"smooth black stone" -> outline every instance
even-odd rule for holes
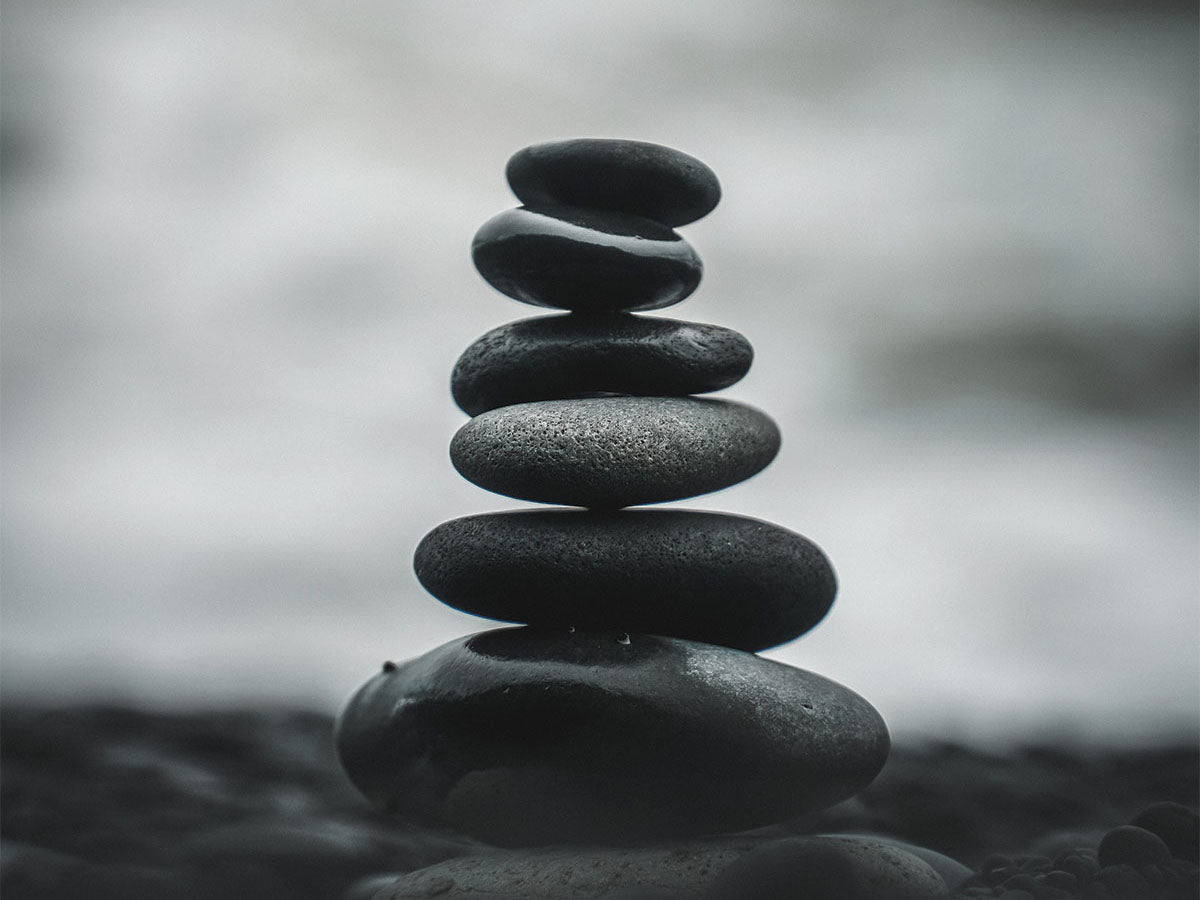
[[[719,390],[739,381],[749,369],[754,355],[750,343],[738,332],[720,326],[617,313],[559,315],[528,319],[502,325],[483,335],[462,353],[451,376],[452,393],[459,407],[472,416],[502,406],[547,399],[559,399],[600,392],[642,395],[681,396]]]
[[[486,222],[475,235],[471,252],[477,269],[492,286],[510,297],[534,305],[582,311],[658,309],[677,303],[692,293],[699,283],[703,266],[693,247],[671,229],[657,222],[622,213],[566,207],[519,208],[503,212]]]
[[[504,847],[593,842],[623,844],[655,838],[731,831],[763,825],[834,804],[866,786],[883,766],[890,742],[880,715],[857,694],[821,676],[728,648],[666,638],[517,628],[495,630],[458,639],[368,681],[343,710],[336,731],[337,752],[351,781],[375,804],[416,821],[451,828]]]
[[[1165,865],[1171,861],[1172,853],[1162,838],[1150,831],[1134,825],[1126,825],[1113,828],[1105,834],[1100,843],[1097,851],[1099,863],[1102,867],[1123,864],[1128,864],[1138,868],[1150,865]]]
[[[716,206],[722,193],[716,175],[703,162],[672,148],[639,141],[612,139],[573,139],[533,145],[516,153],[507,163],[506,176],[512,190],[523,203],[566,205],[614,210],[635,214],[676,227],[702,218]]]
[[[525,500],[597,508],[612,508],[682,499],[737,484],[767,467],[778,451],[781,437],[773,420],[757,409],[730,401],[689,397],[640,397],[620,396],[532,402],[493,409],[466,422],[451,440],[450,455],[453,465],[465,478],[490,491]]]
[[[1174,802],[1160,802],[1151,805],[1139,813],[1129,824],[1143,828],[1159,836],[1168,847],[1173,857],[1194,862],[1200,861],[1200,818],[1195,810]]]
[[[816,545],[794,532],[760,520],[720,513],[679,510],[643,510],[605,513],[564,510],[527,510],[469,516],[444,523],[425,536],[415,551],[414,567],[419,580],[439,600],[459,610],[500,620],[556,626],[661,634],[754,651],[776,646],[809,631],[827,614],[836,593],[836,578],[827,558]]]

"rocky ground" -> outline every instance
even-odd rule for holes
[[[340,897],[354,882],[379,873],[409,871],[488,848],[460,836],[407,826],[371,812],[344,779],[332,753],[330,717],[309,712],[278,710],[165,715],[113,708],[85,707],[68,709],[1,709],[0,894],[7,900],[27,898],[158,900],[253,897],[257,900]],[[1037,745],[1004,755],[944,742],[895,748],[884,772],[866,792],[846,803],[775,830],[777,834],[851,832],[889,835],[952,856],[977,872],[957,895],[1026,898],[1084,897],[1090,900],[1197,896],[1195,863],[1135,864],[1100,873],[1095,852],[1105,834],[1156,802],[1171,801],[1195,810],[1200,799],[1200,750],[1193,744],[1114,751]],[[1195,858],[1194,839],[1172,853]]]

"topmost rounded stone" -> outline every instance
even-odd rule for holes
[[[567,205],[625,212],[648,218],[673,227],[693,222],[709,213],[720,200],[721,188],[714,172],[702,162],[673,148],[637,141],[613,139],[573,139],[533,145],[518,152],[507,163],[506,176],[512,190],[526,205]]]

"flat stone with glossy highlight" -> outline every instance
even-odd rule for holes
[[[375,804],[418,822],[453,829],[505,847],[589,842],[622,844],[665,837],[734,831],[764,825],[834,804],[864,788],[882,768],[890,741],[879,714],[857,694],[821,676],[728,648],[654,636],[556,632],[521,628],[495,630],[462,638],[375,676],[352,698],[337,723],[336,740],[342,764],[353,783]]]
[[[681,396],[718,390],[739,381],[749,369],[754,355],[750,344],[740,333],[720,326],[620,313],[546,316],[507,323],[483,335],[462,353],[452,373],[451,384],[455,401],[469,416],[512,404],[602,392],[641,395]]]
[[[415,551],[414,568],[421,583],[442,602],[469,613],[512,622],[661,634],[754,651],[776,646],[809,631],[826,615],[836,594],[836,578],[828,559],[813,542],[780,526],[752,518],[721,513],[667,509],[602,513],[566,510],[527,510],[469,516],[443,523],[426,535]]]
[[[559,204],[622,211],[649,218],[675,227],[701,218],[716,206],[722,193],[716,175],[700,160],[674,149],[657,144],[621,139],[572,139],[532,145],[516,153],[507,164],[506,177],[514,193],[524,204]]]
[[[776,423],[758,409],[730,401],[689,397],[643,397],[621,396],[532,402],[503,407],[481,414],[463,425],[451,441],[450,458],[462,476],[488,490],[524,500],[596,508],[612,508],[675,500],[707,493],[739,483],[765,468],[777,454],[781,439]]]
[[[623,213],[560,206],[539,208],[521,207],[504,212],[487,221],[475,235],[471,251],[476,268],[491,285],[508,296],[533,305],[583,311],[657,309],[677,303],[692,293],[700,281],[702,264],[691,244],[663,224]]]

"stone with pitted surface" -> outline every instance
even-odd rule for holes
[[[485,489],[520,499],[593,508],[612,508],[674,500],[703,494],[739,483],[767,467],[778,451],[781,436],[773,420],[755,408],[730,401],[690,397],[645,397],[619,396],[531,402],[498,408],[477,416],[461,427],[450,443],[450,459],[461,475]]]

